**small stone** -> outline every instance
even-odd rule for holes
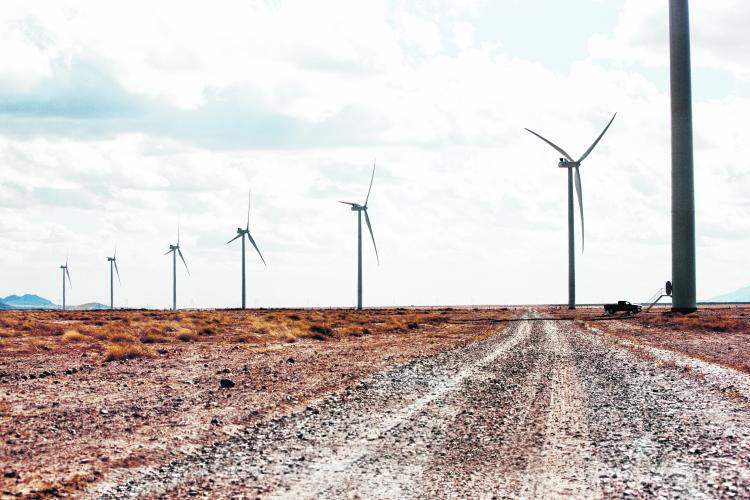
[[[223,388],[231,388],[235,386],[236,385],[232,380],[228,379],[221,379],[220,382],[220,387]]]

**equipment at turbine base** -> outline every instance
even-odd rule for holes
[[[636,313],[641,312],[642,306],[625,301],[620,300],[616,303],[612,304],[606,304],[603,306],[605,311],[609,314],[614,314],[617,312],[623,312],[627,314],[632,314]]]
[[[665,285],[665,293],[667,296],[671,296],[673,291],[673,286],[671,281],[667,281]]]

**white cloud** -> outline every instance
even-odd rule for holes
[[[584,301],[645,298],[669,276],[669,166],[668,95],[633,64],[657,64],[660,10],[645,2],[627,2],[615,32],[591,38],[591,60],[581,60],[560,72],[509,54],[501,40],[474,42],[474,19],[482,14],[483,3],[472,3],[470,12],[431,1],[417,6],[386,2],[227,2],[222,5],[138,2],[120,5],[71,1],[18,3],[3,10],[1,37],[16,40],[38,59],[30,67],[10,64],[0,71],[0,100],[5,113],[0,149],[0,260],[6,263],[5,292],[36,291],[58,301],[57,266],[69,251],[75,286],[72,302],[104,301],[108,290],[105,256],[117,242],[123,280],[120,303],[167,306],[171,268],[164,254],[179,221],[192,277],[180,276],[179,303],[212,306],[237,304],[239,248],[224,244],[243,221],[248,186],[254,187],[253,231],[269,266],[250,256],[251,305],[352,305],[354,297],[356,217],[337,201],[364,197],[372,158],[379,160],[370,212],[383,263],[377,267],[370,247],[366,246],[366,303],[374,304],[564,301],[566,296],[566,175],[556,167],[556,153],[522,129],[531,127],[577,155],[586,149],[615,110],[620,112],[611,130],[582,168],[587,228],[586,253],[578,256],[579,298]],[[743,285],[750,277],[727,272],[733,263],[741,269],[745,253],[737,237],[748,233],[746,137],[743,124],[750,107],[748,94],[696,103],[696,170],[700,244],[700,295],[704,297]],[[742,79],[741,69],[732,69],[733,51],[715,42],[716,60]],[[745,32],[736,28],[724,39],[742,39]],[[33,37],[23,31],[19,19],[33,27]]]
[[[750,50],[750,32],[746,28],[750,22],[750,4],[741,0],[715,0],[708,2],[690,2],[692,48],[695,67],[723,70],[742,80],[750,80],[750,69],[745,61]],[[660,67],[668,65],[669,58],[668,45],[668,2],[648,2],[641,0],[626,0],[618,23],[613,33],[592,36],[589,45],[592,56],[599,59],[612,60],[620,64],[637,64]]]

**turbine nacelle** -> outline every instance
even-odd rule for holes
[[[576,168],[580,167],[581,163],[568,160],[565,158],[560,158],[560,162],[558,163],[558,167],[561,168]]]

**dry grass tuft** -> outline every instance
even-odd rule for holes
[[[176,338],[183,342],[189,342],[197,340],[198,336],[194,331],[188,328],[180,328],[177,332]]]
[[[62,337],[62,340],[68,342],[79,342],[89,340],[87,336],[82,334],[76,330],[66,330]]]
[[[142,344],[111,344],[107,346],[105,354],[105,361],[110,361],[140,358],[150,358],[156,356],[156,352],[151,348]]]

